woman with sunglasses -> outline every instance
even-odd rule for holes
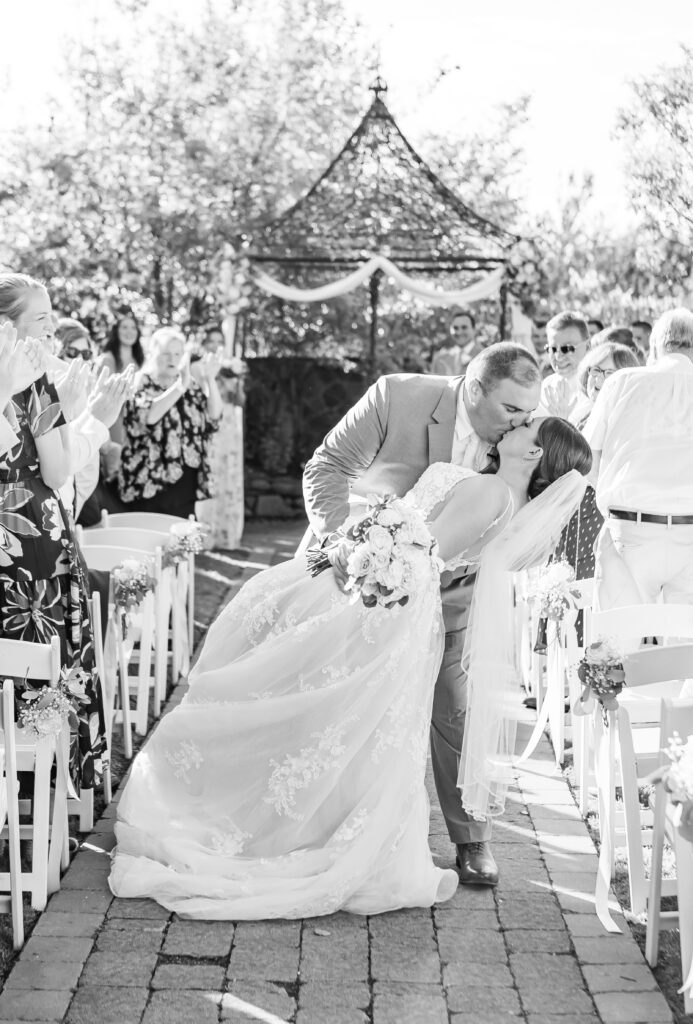
[[[83,324],[72,318],[60,318],[57,323],[54,336],[58,346],[57,355],[62,359],[69,361],[79,359],[90,362],[94,361],[94,351],[89,332]]]

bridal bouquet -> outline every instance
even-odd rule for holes
[[[204,548],[204,537],[208,530],[205,526],[195,521],[181,520],[180,524],[173,525],[169,530],[170,540],[163,546],[163,558],[162,563],[164,568],[176,565],[187,558],[188,554],[199,554]]]
[[[125,559],[111,571],[114,589],[114,603],[117,610],[122,616],[123,634],[125,638],[134,611],[139,607],[147,593],[153,592],[156,587],[156,581],[151,572],[151,563],[147,560]]]
[[[685,744],[677,732],[670,740],[666,753],[670,763],[657,770],[649,776],[648,782],[662,782],[666,790],[670,793],[672,803],[677,806],[674,822],[682,836],[693,843],[693,736],[689,737]]]
[[[360,600],[366,607],[404,605],[424,582],[433,560],[440,566],[435,554],[437,545],[428,530],[420,513],[397,496],[369,497],[368,512],[344,531],[344,538],[350,543],[351,549],[347,559],[348,580],[344,590],[351,593],[353,602]],[[315,576],[331,565],[324,551],[309,550],[307,554],[310,572]]]
[[[594,698],[607,710],[614,710],[617,706],[616,698],[625,684],[625,675],[622,656],[614,644],[607,639],[601,639],[590,644],[585,650],[584,656],[579,663],[577,673],[580,680],[583,684],[583,691],[573,710],[578,714],[588,714],[592,707]]]
[[[569,563],[563,560],[558,560],[543,567],[527,592],[527,599],[529,603],[537,606],[539,617],[561,622],[567,609],[574,606],[575,600],[579,595],[579,590],[574,585],[576,581],[575,571]]]
[[[76,707],[88,701],[85,685],[87,674],[83,669],[74,668],[61,670],[58,685],[54,687],[44,686],[37,690],[27,689],[20,695],[23,703],[18,706],[18,726],[33,737],[55,736],[59,734],[66,719],[70,722],[71,728],[76,728],[78,723]]]

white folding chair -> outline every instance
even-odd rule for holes
[[[20,872],[20,890],[30,892],[32,905],[37,910],[44,910],[49,893],[59,889],[60,867],[66,867],[69,860],[68,845],[68,820],[69,724],[66,720],[59,736],[33,737],[18,728],[15,734],[16,770],[33,774],[33,791],[31,800],[19,800],[20,813],[31,814],[31,823],[19,826],[20,838],[32,840],[31,870]],[[19,679],[29,678],[44,682],[53,687],[58,684],[60,671],[60,648],[58,638],[54,637],[49,645],[0,638],[0,673]],[[11,885],[10,873],[0,873],[0,887],[7,891]],[[51,798],[51,770],[55,761],[56,767],[52,817],[50,808]]]
[[[173,625],[174,673],[187,673],[194,646],[194,616],[195,596],[194,592],[195,574],[195,555],[190,554],[185,562],[179,566],[178,574],[180,587],[186,595],[186,614],[187,646],[180,643],[176,624]],[[169,534],[171,527],[182,522],[181,518],[161,513],[135,512],[117,513],[109,513],[104,510],[102,514],[102,527],[121,527],[161,531]],[[191,515],[189,521],[196,522],[195,517]]]
[[[128,632],[127,640],[124,635],[121,616],[113,610],[107,627],[104,655],[106,677],[112,681],[116,667],[120,678],[119,692],[121,709],[114,710],[112,721],[122,723],[126,758],[132,757],[131,723],[133,719],[139,735],[146,735],[150,689],[155,689],[155,677],[152,668],[156,606],[153,593],[147,593],[142,601],[136,619]],[[110,572],[127,559],[151,560],[154,578],[159,581],[161,577],[161,548],[155,548],[154,555],[145,548],[110,546],[99,546],[87,544],[81,548],[89,569]],[[135,663],[134,650],[135,642],[139,642],[139,654],[136,679],[130,675],[130,665]],[[136,699],[134,717],[130,712],[130,691],[135,691]]]
[[[654,819],[645,952],[648,963],[653,967],[657,965],[659,949],[659,936],[661,928],[669,929],[679,927],[683,979],[689,981],[684,991],[684,1010],[686,1014],[693,1012],[693,844],[682,837],[672,820],[673,807],[670,795],[661,782],[657,787],[654,799]],[[664,752],[670,740],[676,732],[684,742],[693,735],[693,699],[670,700],[665,698],[662,702],[660,729],[660,766],[669,762]],[[663,852],[666,837],[674,853],[676,872],[675,880],[662,878]],[[677,895],[678,907],[677,911],[662,911],[661,906],[662,895]]]
[[[2,736],[2,748],[0,752],[0,833],[6,841],[9,864],[9,884],[3,882],[0,874],[0,912],[11,914],[14,950],[21,949],[24,943],[24,932],[21,866],[16,737],[14,718],[14,682],[7,678],[2,685],[2,702],[0,706],[0,729]]]
[[[110,804],[112,797],[111,755],[112,743],[112,731],[117,683],[116,679],[117,673],[112,671],[107,672],[102,629],[101,604],[98,594],[93,594],[88,601],[89,611],[93,634],[95,665],[101,684],[106,732],[107,758],[103,771],[103,783],[104,797],[106,805]]]
[[[600,891],[603,898],[606,874],[611,877],[617,835],[624,834],[628,863],[631,910],[637,916],[645,911],[647,900],[643,846],[651,842],[652,813],[640,805],[638,787],[655,768],[659,758],[660,699],[680,695],[683,680],[693,677],[693,644],[673,644],[669,641],[685,638],[693,639],[693,606],[656,604],[635,606],[592,613],[592,640],[604,637],[631,647],[633,637],[655,636],[669,643],[632,650],[623,657],[627,680],[618,701],[618,708],[606,716],[607,726],[598,708],[593,718],[600,829],[602,840],[600,855]],[[621,785],[623,800],[623,820],[617,819],[615,812],[615,787]]]

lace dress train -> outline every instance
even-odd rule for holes
[[[365,915],[449,899],[458,885],[457,873],[435,867],[428,846],[429,805],[424,783],[432,698],[443,647],[438,571],[428,561],[427,582],[405,607],[366,609],[339,592],[330,571],[311,579],[301,557],[263,572],[248,582],[212,625],[183,703],[164,718],[137,759],[119,807],[118,842],[109,883],[116,897],[149,897],[185,917],[208,919],[298,918],[346,910]]]

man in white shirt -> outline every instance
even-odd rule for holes
[[[563,311],[548,321],[546,326],[547,344],[546,349],[553,372],[542,381],[541,401],[538,412],[567,419],[573,412],[579,396],[577,377],[578,365],[587,352],[590,334],[587,323],[580,313],[572,311]]]
[[[661,316],[652,330],[654,361],[650,366],[623,369],[606,380],[583,431],[593,450],[597,477],[597,504],[607,520],[597,545],[597,600],[599,608],[622,607],[630,604],[655,602],[660,598],[669,603],[693,603],[693,314],[686,309],[676,309]]]

